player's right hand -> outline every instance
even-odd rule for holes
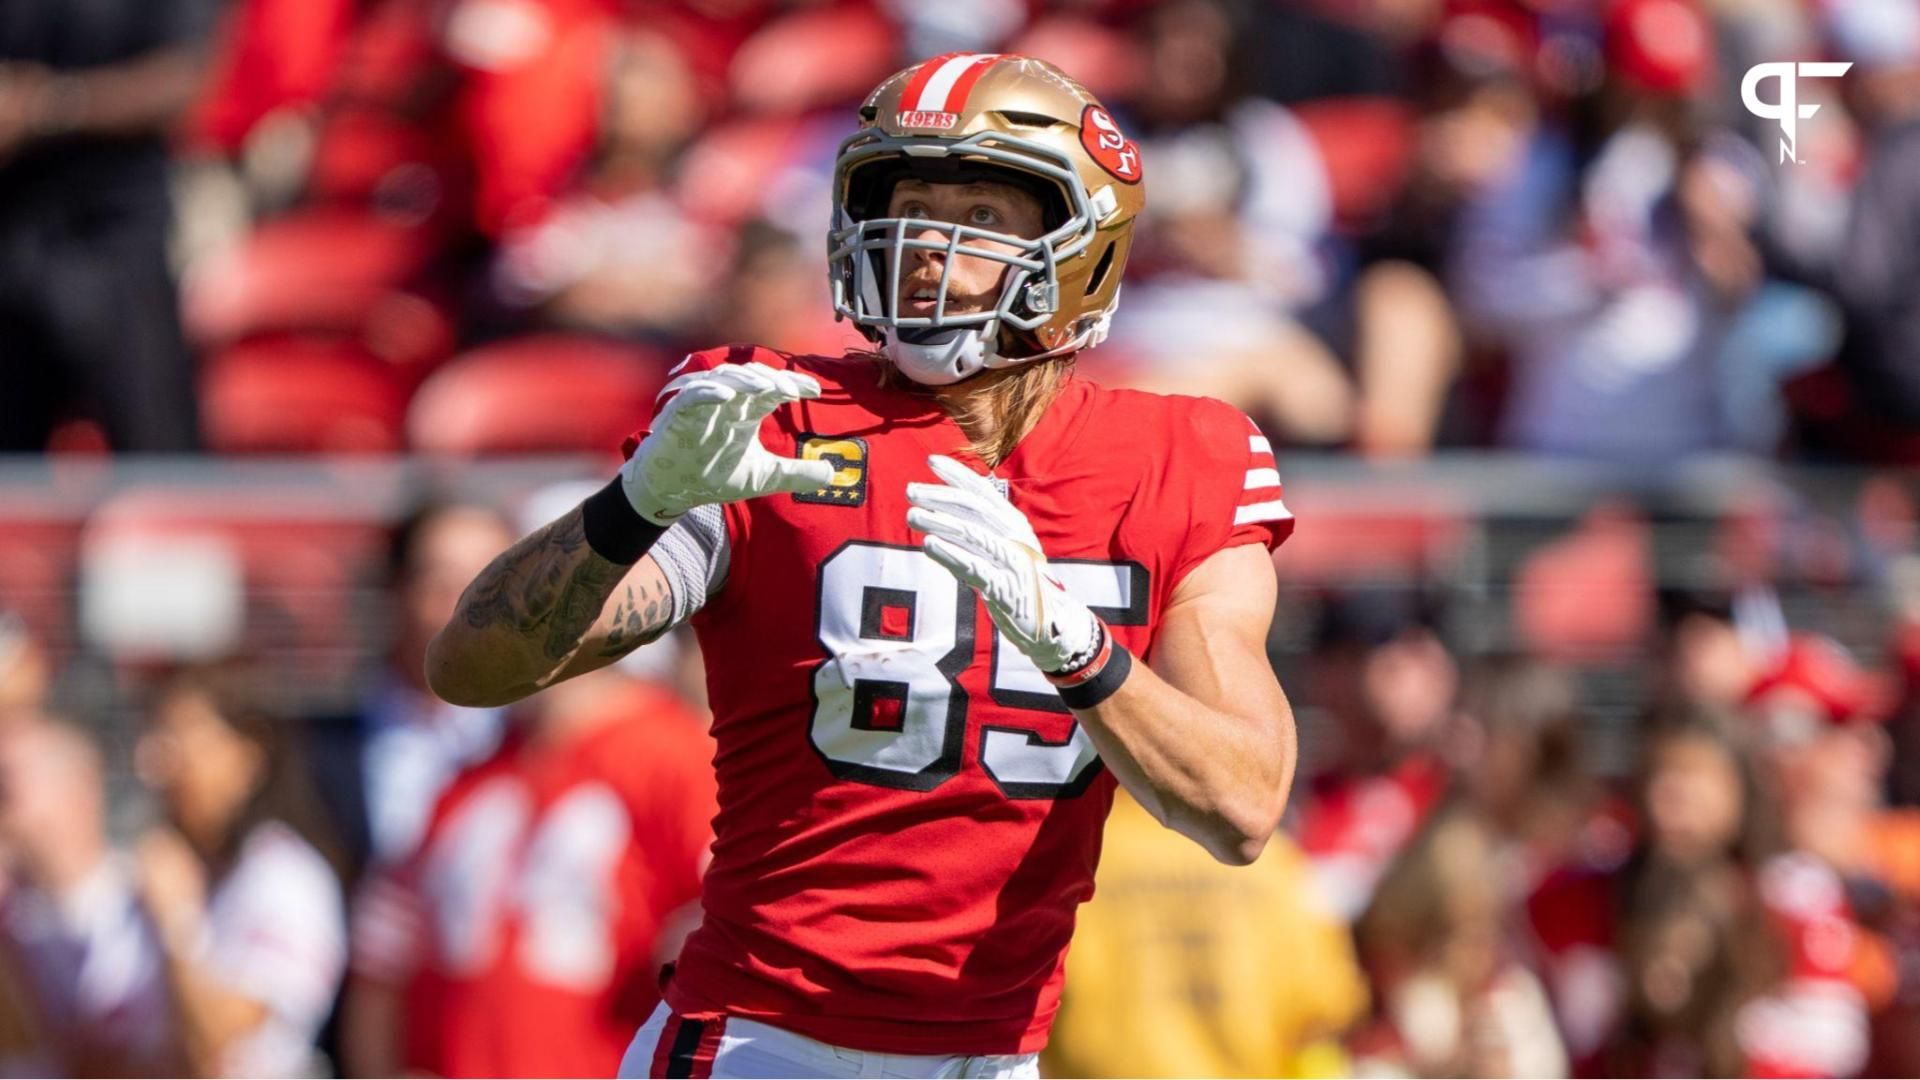
[[[671,381],[662,393],[675,394],[656,416],[650,432],[621,469],[622,488],[639,515],[664,527],[694,506],[735,501],[773,493],[812,491],[827,487],[836,470],[832,463],[778,457],[766,449],[759,440],[760,421],[781,404],[818,397],[822,389],[812,377],[799,372],[777,370],[756,362],[688,373]]]

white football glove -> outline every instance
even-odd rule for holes
[[[832,463],[778,457],[766,449],[758,437],[762,419],[783,403],[819,397],[822,389],[814,379],[800,372],[776,370],[756,362],[729,365],[679,376],[662,391],[679,391],[656,416],[650,432],[621,469],[622,488],[638,514],[663,527],[694,506],[730,502],[780,492],[806,492],[827,487],[836,470]]]
[[[1098,619],[1086,606],[1073,599],[1051,575],[1045,555],[1028,520],[987,479],[953,459],[935,454],[928,462],[945,484],[908,484],[907,495],[913,506],[906,516],[910,526],[927,534],[922,543],[924,552],[982,595],[994,624],[1044,673],[1057,673],[1090,661],[1102,638]]]

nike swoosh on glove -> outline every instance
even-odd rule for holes
[[[780,492],[807,492],[827,487],[836,470],[832,463],[779,457],[767,450],[758,437],[761,420],[782,404],[819,397],[822,389],[813,378],[800,372],[776,370],[756,362],[689,373],[672,380],[661,393],[678,392],[657,415],[650,432],[621,469],[622,489],[640,516],[664,527],[694,506],[730,502]]]
[[[907,486],[909,526],[927,534],[921,544],[924,552],[982,595],[994,624],[1044,673],[1057,673],[1086,664],[1102,641],[1099,621],[1087,607],[1072,598],[1054,578],[1029,521],[987,479],[953,459],[935,454],[928,462],[944,484],[911,483]]]

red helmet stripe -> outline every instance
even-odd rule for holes
[[[1001,54],[976,54],[958,53],[935,58],[924,63],[911,79],[901,100],[902,110],[924,112],[958,112],[963,106],[970,91],[988,66],[998,59]]]
[[[920,64],[914,71],[902,93],[899,108],[904,111],[912,111],[918,108],[917,103],[920,99],[928,83],[939,69],[948,61],[968,54],[955,52],[933,57]]]
[[[948,95],[945,111],[958,113],[964,109],[969,95],[974,86],[995,61],[1000,58],[1000,54],[983,54],[975,57],[973,63],[962,71]]]

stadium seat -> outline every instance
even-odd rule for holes
[[[326,331],[356,336],[380,357],[401,368],[421,370],[448,353],[454,335],[443,306],[414,288],[438,249],[429,229],[392,223],[368,211],[348,208],[315,208],[261,224],[237,250],[212,258],[186,282],[185,307],[190,336],[203,345],[218,346],[265,334],[292,331]]]
[[[1143,65],[1130,35],[1083,15],[1055,14],[1041,17],[1031,24],[1004,50],[1011,53],[1047,58],[1103,101],[1124,100],[1135,91]]]
[[[587,337],[544,335],[493,344],[456,358],[429,378],[415,398],[407,420],[408,441],[415,449],[432,453],[471,455],[519,453],[611,452],[649,413],[653,399],[665,380],[666,358],[644,347]]]
[[[677,186],[678,199],[689,213],[716,223],[734,224],[765,215],[770,177],[779,177],[794,167],[805,151],[807,127],[803,122],[784,116],[766,116],[727,122],[713,128],[699,138],[685,153]]]
[[[795,114],[861,100],[874,85],[897,68],[897,32],[881,14],[863,6],[841,6],[791,12],[767,25],[744,42],[731,61],[728,77],[730,100],[744,111]]]
[[[386,453],[401,450],[408,389],[394,368],[356,342],[290,335],[238,344],[211,358],[202,376],[202,424],[209,448],[228,454]]]

